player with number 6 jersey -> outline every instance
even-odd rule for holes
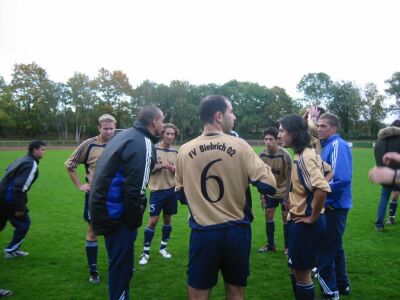
[[[251,199],[246,197],[250,182],[254,184],[262,194],[275,193],[276,189],[276,181],[270,169],[244,140],[227,134],[233,127],[235,118],[231,103],[227,97],[216,95],[211,95],[203,99],[200,104],[200,117],[204,124],[203,134],[197,138],[183,145],[178,153],[175,177],[177,190],[182,192],[180,197],[185,197],[190,211],[190,225],[191,229],[188,273],[189,299],[205,299],[209,297],[212,287],[217,283],[218,273],[221,269],[225,284],[227,299],[243,299],[244,291],[249,273],[249,261],[251,242],[251,234],[250,223],[253,218],[251,207]]]

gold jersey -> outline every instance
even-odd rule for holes
[[[171,164],[176,165],[176,160],[178,151],[173,148],[163,148],[156,144],[156,152],[157,162],[154,168],[150,177],[149,185],[148,186],[151,191],[165,190],[171,188],[175,186],[175,174],[170,170],[161,168],[161,163],[165,162],[169,162]]]
[[[176,171],[176,190],[184,189],[191,215],[190,224],[192,228],[203,228],[209,226],[225,226],[237,223],[250,223],[253,218],[251,211],[251,200],[246,195],[246,190],[248,195],[249,182],[256,185],[258,189],[264,193],[276,193],[276,181],[270,169],[244,140],[216,131],[203,134],[197,138],[183,145],[178,152]]]
[[[270,197],[276,199],[278,198],[288,200],[289,191],[290,189],[290,180],[292,161],[290,154],[282,147],[278,147],[277,151],[275,153],[269,152],[267,148],[260,154],[260,158],[270,167],[276,181],[277,189],[276,194]]]
[[[79,164],[84,164],[86,171],[86,182],[91,184],[93,177],[95,167],[97,161],[101,155],[107,143],[106,141],[102,140],[100,136],[98,136],[86,140],[80,144],[67,160],[65,163],[66,168],[71,171],[77,168]]]
[[[291,215],[303,216],[307,216],[311,215],[312,211],[311,205],[315,189],[320,189],[326,192],[330,192],[331,190],[327,181],[324,177],[325,172],[322,160],[313,148],[306,148],[300,155],[295,153],[291,175],[291,189],[289,197],[290,199],[290,212],[287,219],[291,220]]]

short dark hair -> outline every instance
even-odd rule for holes
[[[33,150],[38,149],[43,146],[47,146],[46,145],[43,141],[39,140],[35,140],[31,142],[30,143],[28,147],[28,153],[31,154],[33,153]]]
[[[268,127],[268,128],[264,130],[264,136],[263,134],[264,138],[266,135],[271,135],[276,139],[277,139],[279,132],[277,128],[273,127]]]
[[[225,113],[228,107],[227,102],[229,100],[226,96],[218,95],[210,95],[203,98],[200,103],[199,110],[200,119],[205,123],[212,124],[214,121],[214,114],[219,111],[223,113]]]
[[[295,153],[299,154],[304,151],[305,147],[311,147],[311,137],[308,131],[308,126],[307,121],[298,115],[294,114],[290,114],[283,117],[279,122],[282,127],[289,133],[292,135],[292,147]]]
[[[335,127],[339,130],[340,128],[340,121],[338,117],[338,116],[332,113],[331,113],[328,112],[323,114],[319,117],[319,121],[320,120],[324,119],[327,120],[330,126]]]
[[[391,125],[392,126],[396,127],[400,127],[400,120],[396,119],[398,120],[393,121]]]
[[[138,121],[142,123],[143,125],[148,126],[150,125],[153,120],[158,118],[161,114],[161,110],[155,106],[153,105],[149,105],[144,107],[140,110],[138,117]]]
[[[175,134],[175,138],[178,137],[179,133],[180,134],[179,128],[178,130],[177,126],[172,123],[165,123],[163,127],[163,129],[161,133],[161,135],[162,137],[166,129],[170,128],[174,130]]]

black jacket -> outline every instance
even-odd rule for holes
[[[388,128],[381,129],[378,134],[378,139],[375,145],[374,152],[376,164],[378,166],[384,166],[382,159],[383,155],[388,152],[396,152],[400,153],[400,127],[386,127]],[[388,166],[393,169],[400,169],[400,163],[392,163]]]
[[[112,138],[108,143],[101,156],[97,161],[90,193],[89,205],[93,228],[95,233],[101,235],[106,235],[111,233],[125,223],[131,230],[141,226],[144,212],[146,205],[146,189],[149,179],[150,172],[154,166],[156,158],[154,143],[158,140],[147,129],[143,124],[136,122],[132,128],[123,131]]]
[[[0,201],[3,205],[7,204],[14,211],[27,211],[27,201],[28,203],[27,193],[34,182],[35,182],[39,175],[39,171],[38,166],[39,162],[32,154],[28,154],[14,161],[6,170],[5,176],[3,178],[0,183]]]

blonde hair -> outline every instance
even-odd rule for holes
[[[98,122],[99,126],[100,126],[102,122],[112,122],[116,124],[117,123],[115,118],[112,115],[108,114],[104,114],[99,117]]]

